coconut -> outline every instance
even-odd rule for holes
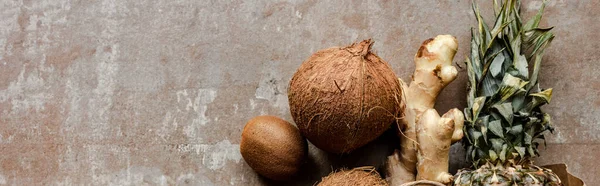
[[[403,110],[402,93],[399,82],[389,64],[370,51],[373,42],[369,39],[346,47],[336,47],[318,51],[303,63],[294,75],[289,86],[288,95],[291,114],[300,131],[309,141],[322,150],[333,153],[348,153],[370,142],[387,130]]]
[[[343,170],[336,172],[332,173],[326,177],[322,178],[322,181],[317,186],[388,186],[388,183],[380,177],[379,173],[372,167],[358,167],[360,168],[355,168],[351,170]]]
[[[242,132],[240,147],[240,151],[242,156],[249,166],[259,174],[270,179],[282,181],[287,180],[294,176],[300,169],[306,158],[308,150],[306,140],[301,135],[297,128],[288,122],[277,117],[273,116],[258,116],[248,121]]]

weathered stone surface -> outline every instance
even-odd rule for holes
[[[287,84],[300,63],[317,50],[333,46],[343,46],[362,39],[373,38],[376,42],[373,47],[379,56],[390,62],[397,76],[408,79],[413,69],[412,57],[423,40],[439,34],[457,35],[460,47],[456,60],[460,67],[468,49],[470,27],[475,24],[468,0],[452,1],[319,1],[309,0],[287,1],[149,1],[7,0],[0,2],[0,185],[77,185],[84,184],[107,185],[252,185],[275,184],[256,175],[241,158],[238,145],[242,128],[248,119],[261,114],[277,115],[291,122],[287,99]],[[600,88],[600,54],[598,50],[600,2],[589,0],[574,1],[550,0],[542,25],[554,25],[556,37],[546,54],[541,81],[542,88],[554,87],[553,101],[545,110],[554,116],[555,135],[549,136],[548,147],[537,160],[538,164],[567,163],[574,174],[579,175],[589,184],[600,182],[600,170],[596,167],[600,140],[600,99],[597,92]],[[380,166],[396,144],[393,133],[387,133],[374,143],[348,156],[329,155],[311,146],[309,159],[303,173],[290,184],[311,185],[333,169],[366,165]],[[466,74],[464,67],[458,79],[446,88],[439,99],[437,109],[443,112],[452,107],[465,107]],[[456,169],[465,165],[461,148],[455,145],[452,150],[452,168]],[[541,0],[525,0],[522,9],[530,17],[541,4]],[[491,1],[481,2],[483,9],[491,10]]]

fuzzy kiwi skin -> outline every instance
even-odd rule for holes
[[[274,116],[257,116],[246,123],[242,133],[240,145],[240,151],[242,156],[249,166],[259,174],[273,180],[284,181],[289,179],[299,171],[301,166],[305,160],[308,151],[307,142],[296,127],[286,121]]]

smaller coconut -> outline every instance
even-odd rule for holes
[[[389,185],[385,180],[381,178],[379,174],[374,167],[360,167],[350,170],[341,170],[337,172],[332,173],[322,179],[318,186],[387,186]]]
[[[307,155],[308,148],[306,140],[301,135],[298,129],[288,122],[277,117],[271,116],[258,116],[247,122],[242,133],[240,145],[240,151],[242,156],[249,166],[259,174],[273,180],[283,181],[289,179],[298,172]]]

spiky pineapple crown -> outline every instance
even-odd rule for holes
[[[494,0],[494,8],[496,19],[491,31],[484,21],[476,4],[473,1],[473,8],[478,24],[478,33],[472,29],[471,54],[466,61],[469,79],[468,106],[464,111],[466,119],[464,143],[467,149],[467,159],[472,162],[475,167],[488,163],[519,163],[527,161],[531,158],[539,155],[537,148],[541,141],[545,143],[544,132],[553,129],[550,124],[550,116],[539,108],[551,101],[552,89],[540,90],[538,83],[538,75],[540,70],[543,53],[554,37],[549,28],[537,28],[543,13],[544,5],[532,19],[523,24],[519,13],[521,0],[505,0],[500,5]]]

